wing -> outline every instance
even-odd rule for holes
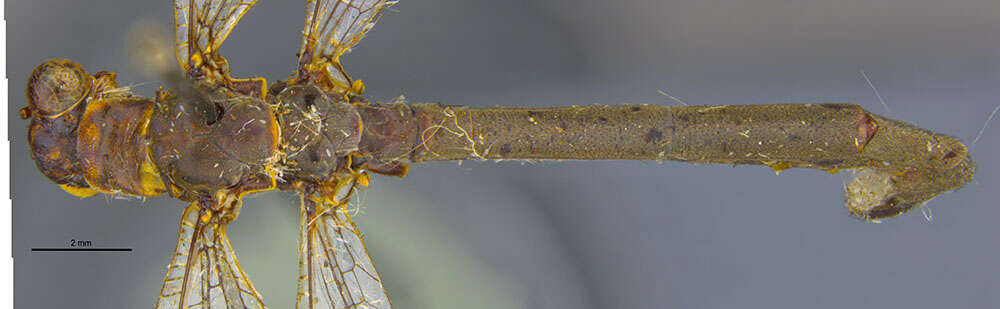
[[[218,216],[213,216],[196,201],[184,211],[177,245],[155,308],[265,308],[260,295],[254,288],[239,266],[236,256],[229,243],[224,224],[219,222]]]
[[[175,10],[174,14],[175,24],[175,55],[180,68],[190,77],[218,85],[224,85],[240,93],[262,95],[266,86],[263,78],[239,79],[230,79],[228,63],[218,52],[221,45],[245,13],[255,4],[256,0],[174,0]]]
[[[340,64],[339,57],[349,51],[374,25],[381,15],[382,9],[397,2],[390,0],[308,0],[302,46],[299,55],[299,69],[298,73],[300,78],[312,77],[326,92],[344,93],[358,95],[363,92],[363,85],[353,83]]]
[[[363,243],[361,235],[344,207],[346,203],[332,206],[314,202],[310,196],[303,196],[300,221],[299,276],[297,303],[297,308],[391,308],[378,275]],[[355,185],[352,180],[342,191],[341,200],[345,200]]]

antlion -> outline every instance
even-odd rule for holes
[[[179,0],[175,2],[175,55],[180,71],[157,65],[172,89],[158,91],[154,99],[133,95],[128,87],[119,87],[113,72],[87,73],[79,64],[63,59],[46,60],[34,70],[27,86],[28,106],[21,110],[22,119],[31,119],[28,136],[33,157],[40,171],[68,192],[81,198],[99,193],[144,197],[166,194],[191,204],[183,213],[178,243],[157,302],[157,307],[263,307],[263,300],[240,267],[226,235],[226,226],[239,216],[243,195],[270,190],[293,191],[301,195],[298,306],[310,308],[391,307],[346,204],[359,186],[368,186],[369,173],[403,177],[413,163],[449,160],[666,160],[702,163],[765,165],[777,172],[790,168],[812,168],[834,173],[846,169],[858,173],[845,187],[849,214],[872,222],[898,215],[971,181],[975,166],[965,146],[957,139],[877,115],[851,104],[794,104],[719,106],[594,105],[541,108],[473,108],[438,104],[376,103],[362,97],[366,85],[349,77],[338,60],[372,28],[391,1],[307,1],[307,15],[297,67],[291,76],[268,87],[263,78],[234,78],[219,51],[223,41],[255,1]]]

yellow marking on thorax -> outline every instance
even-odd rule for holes
[[[369,186],[370,180],[369,176],[367,172],[362,172],[355,176],[357,181],[360,185],[365,187]]]
[[[156,167],[151,158],[150,155],[152,153],[149,145],[146,146],[146,156],[140,165],[140,179],[142,194],[144,195],[153,196],[158,195],[166,189],[161,177],[158,172]],[[142,140],[148,140],[148,127],[152,114],[154,104],[150,104],[143,116],[142,127],[140,131],[142,136]]]
[[[352,91],[357,95],[361,95],[366,91],[364,83],[360,80],[355,80],[352,85]]]
[[[97,191],[91,188],[87,187],[76,187],[66,184],[58,184],[63,190],[72,195],[76,196],[80,198],[84,198],[92,196],[97,194]]]

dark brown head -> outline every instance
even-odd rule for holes
[[[36,67],[29,79],[26,89],[28,105],[20,110],[21,119],[31,118],[28,136],[32,156],[41,172],[52,181],[58,184],[72,194],[79,196],[89,196],[95,193],[86,183],[76,151],[78,124],[84,112],[87,99],[94,90],[95,78],[85,72],[79,64],[65,59],[50,59]]]

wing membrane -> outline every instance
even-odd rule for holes
[[[361,235],[342,204],[328,208],[316,203],[308,196],[303,196],[300,221],[299,288],[297,308],[391,308],[380,279],[364,246]],[[345,198],[353,188],[353,183],[346,190]]]
[[[204,69],[203,66],[210,69],[219,70],[226,69],[221,76],[225,76],[228,72],[223,62],[217,52],[222,43],[249,8],[254,4],[257,0],[174,0],[175,10],[174,14],[175,22],[175,55],[179,64],[183,71],[190,72]]]
[[[191,204],[184,212],[177,245],[155,308],[265,308],[260,295],[254,288],[239,266],[236,256],[229,243],[224,224],[219,222],[218,218],[213,217],[196,202]]]
[[[397,2],[390,0],[308,0],[307,5],[307,12],[299,61],[299,74],[320,74],[331,83],[327,85],[322,85],[334,89],[324,89],[331,92],[337,92],[359,94],[359,87],[353,87],[350,79],[339,63],[339,57],[349,51],[374,25],[381,15],[382,9]]]

